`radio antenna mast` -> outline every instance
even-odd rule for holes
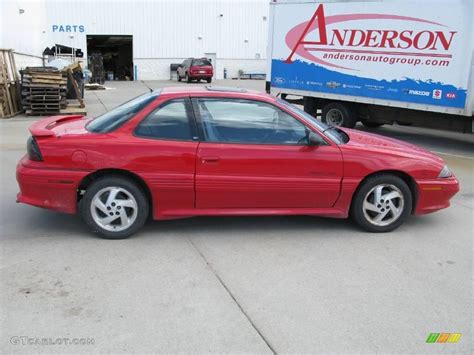
[[[141,81],[145,87],[146,86],[150,91],[151,94],[153,91],[153,89],[149,86],[142,80]]]

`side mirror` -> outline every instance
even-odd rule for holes
[[[323,144],[324,142],[321,136],[311,131],[307,131],[307,142],[308,146],[319,146]]]

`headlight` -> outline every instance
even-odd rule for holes
[[[438,176],[438,178],[448,178],[452,176],[452,173],[446,165],[445,165],[441,171]]]

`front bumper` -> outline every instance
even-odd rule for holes
[[[65,213],[74,214],[77,210],[77,189],[81,181],[89,173],[82,171],[73,171],[50,169],[31,168],[25,165],[27,158],[24,158],[17,164],[16,177],[21,191],[17,194],[17,202],[54,210]]]
[[[454,176],[450,178],[440,178],[432,180],[422,180],[417,181],[418,189],[418,199],[415,212],[418,215],[431,213],[450,206],[450,200],[460,189],[458,180]]]

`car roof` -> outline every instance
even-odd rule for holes
[[[162,95],[184,94],[195,95],[216,96],[239,97],[243,97],[247,96],[258,97],[269,99],[270,98],[274,99],[274,97],[264,92],[248,89],[236,87],[217,86],[213,85],[199,86],[188,85],[184,86],[176,86],[164,87],[160,90]]]

